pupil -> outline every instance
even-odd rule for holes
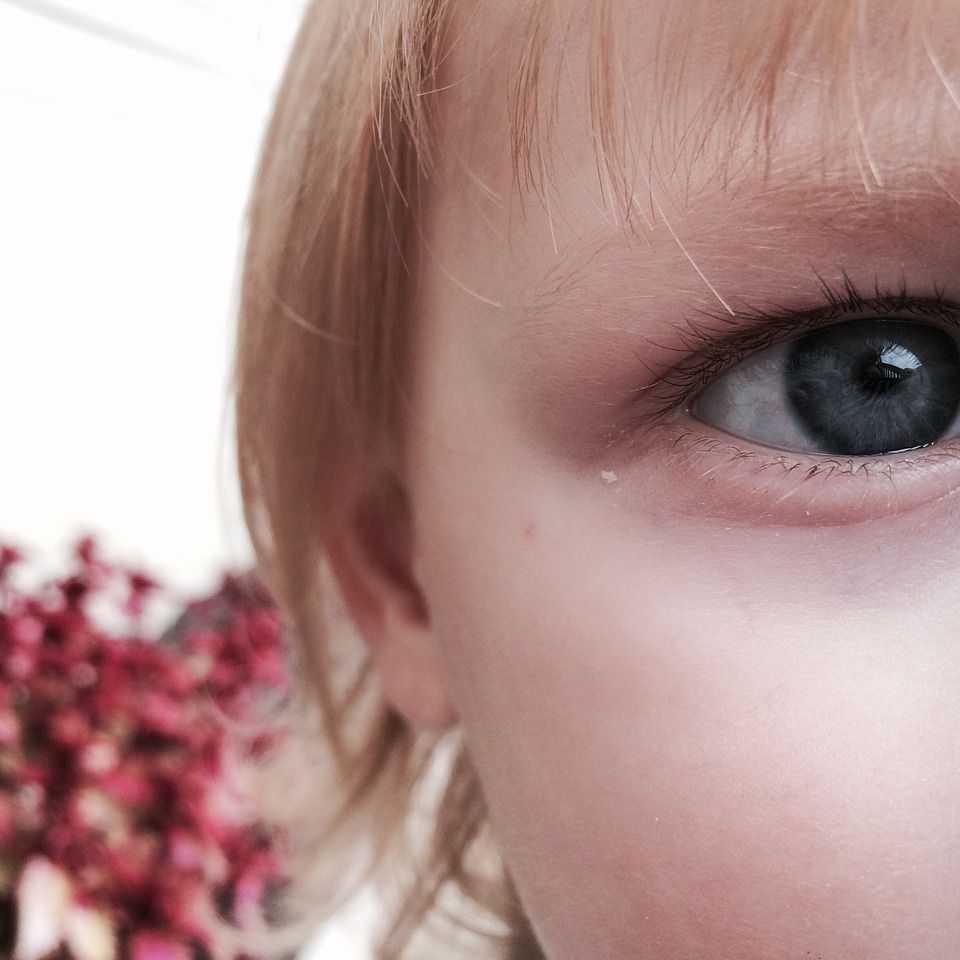
[[[921,447],[940,440],[960,412],[960,350],[953,338],[940,328],[903,320],[859,319],[816,330],[792,342],[784,374],[789,406],[801,430],[826,453],[850,456],[877,455]]]

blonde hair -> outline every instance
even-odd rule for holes
[[[480,784],[458,731],[412,731],[382,697],[368,654],[343,613],[324,562],[324,542],[341,521],[342,487],[356,471],[398,454],[409,333],[407,260],[417,229],[414,199],[431,167],[440,73],[449,44],[447,0],[314,0],[306,11],[267,132],[250,205],[236,348],[234,383],[239,470],[246,517],[262,577],[284,613],[297,646],[303,690],[289,723],[289,736],[267,769],[268,806],[292,846],[294,883],[286,899],[284,923],[270,942],[280,952],[295,948],[315,926],[334,915],[366,883],[375,882],[388,905],[375,947],[379,960],[421,955],[479,957],[483,943],[516,960],[542,956],[491,834]],[[736,117],[738,130],[769,152],[777,133],[784,76],[815,48],[834,62],[836,78],[850,75],[866,0],[761,0],[702,116],[715,122],[726,113]],[[563,39],[557,0],[526,4],[505,109],[510,117],[516,186],[543,195],[550,189],[551,80],[560,83],[559,59],[547,56]],[[636,189],[627,125],[617,85],[621,56],[611,24],[612,0],[594,0],[588,99],[604,189],[627,221]],[[680,90],[679,71],[660,78],[664,98]],[[707,122],[701,139],[684,145],[696,155],[719,124]],[[703,0],[668,7],[711,8]],[[432,931],[430,924],[445,918],[450,929]]]

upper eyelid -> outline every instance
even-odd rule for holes
[[[865,294],[845,272],[839,285],[817,276],[823,302],[816,306],[799,308],[786,305],[741,309],[733,319],[728,315],[710,311],[700,311],[702,321],[688,324],[697,339],[702,337],[702,349],[728,342],[740,341],[750,336],[751,330],[742,328],[752,325],[759,327],[758,334],[770,330],[781,332],[783,328],[800,330],[812,324],[856,317],[865,313],[874,313],[881,316],[901,314],[937,319],[960,325],[960,303],[949,300],[943,290],[935,287],[931,294],[913,293],[905,280],[900,280],[896,288],[883,286],[878,279],[871,294]]]
[[[795,309],[788,307],[754,308],[738,311],[736,317],[702,310],[696,320],[686,320],[683,326],[687,356],[658,377],[656,382],[635,393],[634,401],[655,404],[654,413],[662,415],[693,401],[697,392],[725,370],[751,355],[789,339],[812,327],[872,314],[879,316],[910,316],[960,327],[960,302],[951,301],[938,286],[927,294],[913,294],[905,281],[901,280],[896,287],[884,287],[878,280],[871,295],[864,295],[849,277],[845,275],[839,286],[820,279],[821,292],[825,302],[818,306]]]

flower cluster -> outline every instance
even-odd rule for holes
[[[74,960],[185,960],[240,956],[217,937],[225,920],[244,930],[261,926],[271,887],[281,878],[281,849],[258,825],[246,798],[230,776],[231,757],[263,751],[275,736],[263,722],[265,701],[285,698],[290,678],[279,615],[262,589],[251,576],[227,575],[213,597],[190,604],[174,626],[156,639],[138,629],[145,606],[161,588],[151,576],[105,563],[91,537],[74,547],[74,571],[34,592],[15,589],[11,572],[23,559],[12,547],[0,547],[0,955],[29,960],[52,957]],[[135,629],[123,636],[110,635],[92,622],[91,601],[120,586],[121,606]]]

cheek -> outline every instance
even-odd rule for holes
[[[655,518],[634,491],[572,476],[529,455],[501,428],[471,429],[469,450],[449,434],[419,451],[417,508],[425,579],[449,688],[482,781],[504,856],[550,960],[667,960],[718,956],[752,960],[814,956],[868,960],[944,960],[960,937],[960,908],[954,894],[960,854],[957,692],[960,664],[953,625],[958,606],[947,535],[937,513],[922,531],[915,516],[901,527],[778,531],[709,529]],[[878,537],[899,544],[896,551],[878,549]]]

